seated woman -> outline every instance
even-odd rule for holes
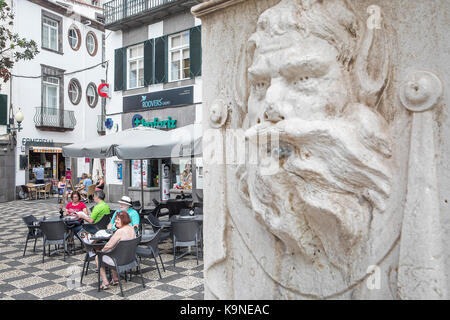
[[[113,235],[101,251],[106,252],[112,250],[120,240],[130,240],[135,238],[136,236],[134,229],[131,225],[130,227],[131,218],[126,211],[122,211],[116,214],[115,221],[115,226],[117,227],[117,231]],[[112,281],[110,284],[106,275],[105,267],[101,267],[100,271],[100,275],[102,278],[102,284],[100,288],[104,290],[108,289],[110,285],[116,285],[118,281],[118,276],[119,276],[115,270],[112,270]],[[103,262],[110,266],[114,266],[114,262],[111,258],[107,256],[103,256]],[[96,262],[98,267],[98,257],[96,257]]]
[[[95,189],[96,191],[103,190],[104,188],[105,181],[104,180],[103,176],[100,175],[98,178],[98,182],[96,184],[96,189]]]
[[[74,233],[75,234],[76,234],[81,230],[82,226],[82,224],[81,226],[83,220],[79,215],[83,213],[87,216],[89,216],[86,205],[82,202],[80,201],[81,197],[78,191],[74,191],[71,195],[71,199],[72,201],[67,204],[65,208],[66,209],[65,214],[67,216],[74,216],[78,217],[69,223],[68,222],[68,227],[71,227]]]

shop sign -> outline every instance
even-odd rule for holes
[[[155,117],[153,121],[148,121],[148,122],[139,114],[135,114],[132,119],[132,127],[137,127],[141,125],[145,127],[158,128],[156,129],[169,128],[176,128],[176,124],[177,120],[173,119],[169,115],[168,120],[159,120],[159,119]]]
[[[168,107],[178,106],[183,105],[193,104],[193,86],[189,86],[191,87],[186,87],[143,94],[124,97],[123,100],[123,111],[128,112],[149,109]]]
[[[25,146],[33,145],[34,146],[54,146],[54,144],[53,139],[39,139],[23,138],[22,141],[22,145]]]
[[[70,170],[66,170],[65,172],[66,176],[66,180],[71,180],[71,171]]]

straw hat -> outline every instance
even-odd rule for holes
[[[122,196],[121,200],[118,201],[118,203],[124,204],[130,206],[130,207],[132,206],[132,202],[130,197],[126,196]]]

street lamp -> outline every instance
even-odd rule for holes
[[[20,108],[19,109],[18,111],[13,118],[10,119],[10,123],[8,124],[7,125],[7,133],[11,133],[12,131],[16,131],[20,132],[22,130],[21,123],[23,122],[24,118],[24,116]],[[14,119],[17,121],[17,127],[15,127],[13,126],[14,122]]]

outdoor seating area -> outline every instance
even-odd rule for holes
[[[127,299],[203,299],[202,225],[203,215],[194,215],[194,208],[185,216],[170,213],[165,216],[156,216],[164,204],[142,213],[135,239],[119,241],[111,251],[100,251],[115,233],[111,230],[105,230],[110,222],[114,209],[104,216],[96,223],[84,223],[79,233],[74,233],[71,227],[71,216],[59,215],[57,209],[58,205],[56,197],[44,200],[32,201],[19,200],[13,203],[15,210],[11,211],[11,206],[0,205],[0,211],[5,218],[5,227],[0,233],[0,299],[119,299],[123,297]],[[99,270],[104,267],[112,285],[106,290],[101,290],[102,284]],[[119,276],[116,283],[112,277],[116,271]],[[99,262],[97,267],[96,256]]]

